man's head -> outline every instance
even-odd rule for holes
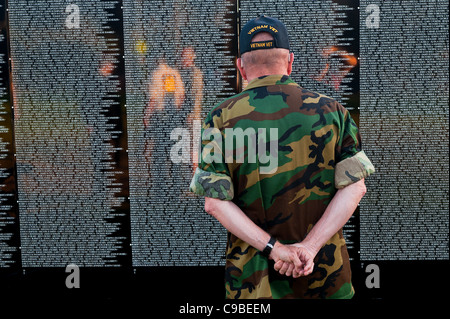
[[[258,76],[277,74],[290,75],[292,70],[293,54],[289,52],[289,41],[286,29],[284,25],[278,20],[264,15],[248,22],[242,29],[239,39],[241,58],[238,59],[237,66],[244,80],[250,81]]]

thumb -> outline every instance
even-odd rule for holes
[[[301,259],[300,260],[301,255],[301,251],[299,248],[294,255],[293,253],[292,262],[294,265],[294,271],[298,273],[299,271],[300,273],[304,265]]]
[[[304,265],[303,270],[303,274],[306,275],[310,274],[312,271],[314,267],[314,255],[305,247],[303,247],[300,258],[302,261]]]

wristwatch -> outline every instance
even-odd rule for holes
[[[269,257],[270,254],[272,250],[273,249],[276,242],[276,240],[272,235],[269,241],[266,245],[262,253],[264,256]]]

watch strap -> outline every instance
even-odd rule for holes
[[[276,242],[276,240],[272,235],[261,254],[265,255],[263,256],[269,257],[270,254],[272,250],[273,249]]]

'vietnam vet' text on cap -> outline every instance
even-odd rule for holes
[[[279,48],[290,49],[288,36],[286,28],[282,22],[274,18],[263,15],[250,21],[242,28],[239,38],[240,54],[242,54],[254,50],[262,49]],[[271,34],[275,40],[269,41],[252,42],[253,36],[260,32],[267,32]]]

